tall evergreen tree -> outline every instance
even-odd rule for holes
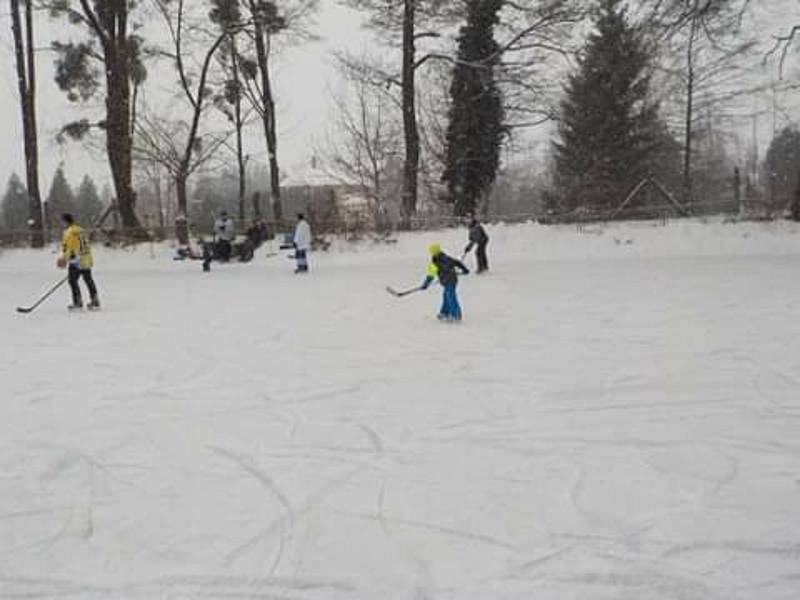
[[[774,207],[785,207],[789,205],[800,182],[797,169],[800,164],[800,130],[794,127],[785,127],[772,141],[768,150],[764,166],[770,201]]]
[[[46,202],[46,212],[51,228],[57,228],[60,216],[64,213],[76,213],[76,207],[75,197],[71,187],[68,182],[64,173],[63,167],[59,166],[56,170]]]
[[[78,189],[75,204],[76,211],[83,223],[88,226],[99,218],[104,208],[99,196],[97,188],[93,180],[87,175],[85,175]]]
[[[622,201],[627,193],[644,177],[656,170],[663,151],[665,140],[663,124],[659,121],[657,104],[650,100],[649,53],[642,34],[629,20],[622,0],[600,0],[594,32],[590,35],[579,62],[577,72],[570,76],[561,106],[561,117],[558,128],[560,140],[554,143],[556,164],[556,189],[562,209],[573,209],[579,206],[598,208],[610,207]]]
[[[29,213],[29,203],[27,191],[18,175],[14,172],[10,177],[8,181],[5,193],[2,200],[2,216],[6,229],[15,232],[21,232],[27,228]]]
[[[499,21],[499,14],[505,0],[467,0],[467,22],[461,29],[458,41],[458,51],[450,92],[452,101],[446,138],[446,168],[442,177],[455,204],[455,214],[461,216],[475,212],[488,193],[495,180],[500,160],[500,150],[505,133],[502,95],[495,80],[495,72],[500,60],[500,49],[494,37],[494,30]]]

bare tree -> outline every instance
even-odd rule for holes
[[[311,38],[307,29],[308,20],[317,10],[318,0],[289,0],[279,3],[269,0],[213,0],[217,10],[217,20],[221,23],[233,23],[237,21],[242,33],[241,37],[248,45],[241,44],[237,50],[241,86],[240,91],[261,119],[267,151],[270,186],[274,218],[279,221],[283,218],[281,198],[276,106],[271,69],[271,62],[278,39],[283,39],[290,43]]]
[[[235,134],[235,146],[233,150],[237,163],[238,191],[238,204],[239,220],[243,222],[246,217],[246,193],[247,189],[246,172],[248,157],[244,155],[243,135],[248,119],[247,111],[243,109],[243,86],[241,80],[240,58],[238,51],[237,36],[231,33],[224,46],[220,58],[220,63],[225,76],[222,91],[214,99],[215,105],[226,118],[232,126]]]
[[[666,45],[668,54],[665,58],[667,78],[677,82],[677,92],[682,97],[683,113],[682,121],[683,137],[683,193],[685,202],[692,204],[694,199],[693,182],[694,153],[698,132],[708,127],[697,128],[699,123],[708,124],[708,112],[713,110],[717,112],[726,104],[747,96],[754,91],[752,86],[743,85],[744,59],[755,46],[754,40],[740,38],[747,0],[654,0],[646,18],[655,34],[656,41]],[[670,57],[676,65],[669,66]]]
[[[461,65],[480,70],[486,68],[489,63],[495,64],[498,71],[497,80],[506,98],[503,108],[509,117],[509,129],[520,129],[538,126],[556,116],[556,104],[562,90],[558,74],[571,66],[571,60],[578,48],[580,39],[575,32],[576,26],[582,23],[590,13],[585,2],[578,0],[529,0],[525,2],[506,0],[503,4],[496,30],[497,50],[478,63],[459,60],[454,53],[431,52],[420,59],[419,66],[429,61],[443,61],[454,67]],[[460,17],[470,0],[457,0],[451,10]]]
[[[419,43],[425,39],[436,39],[441,35],[437,28],[442,19],[453,18],[452,3],[445,0],[347,0],[348,4],[369,14],[369,26],[399,40],[401,52],[399,77],[395,74],[375,72],[376,79],[383,77],[387,83],[398,85],[400,90],[405,152],[403,187],[403,224],[408,228],[418,205],[418,185],[421,151],[421,143],[417,110],[417,72],[429,57],[428,53],[419,57]]]
[[[214,56],[225,41],[231,36],[233,26],[222,27],[219,31],[209,32],[199,25],[190,23],[192,16],[189,12],[185,0],[153,0],[169,31],[171,49],[160,53],[174,60],[181,93],[191,108],[189,123],[181,122],[172,125],[154,116],[144,120],[137,128],[138,139],[137,152],[151,160],[157,160],[167,168],[174,178],[178,204],[176,231],[179,243],[188,244],[188,178],[212,158],[228,136],[203,136],[200,132],[201,119],[208,106],[207,100],[212,94],[208,84]],[[192,42],[205,49],[200,52],[201,59],[194,74],[186,60],[196,54],[186,46]]]
[[[136,156],[134,175],[139,206],[147,214],[155,214],[157,220],[156,224],[160,229],[165,230],[169,210],[167,199],[164,192],[164,176],[165,170],[161,163],[155,160],[145,160],[135,151]]]
[[[497,81],[504,94],[504,107],[507,117],[507,126],[512,136],[517,131],[536,127],[557,117],[558,100],[562,92],[562,78],[573,65],[573,59],[581,41],[576,32],[590,13],[586,3],[579,0],[540,0],[520,3],[507,1],[501,14],[501,20],[496,32],[500,52]]]
[[[392,163],[401,152],[399,116],[399,110],[392,95],[384,89],[378,88],[358,77],[352,77],[352,73],[345,68],[347,88],[344,93],[334,94],[337,113],[335,124],[326,141],[326,147],[322,150],[328,160],[322,165],[329,174],[347,183],[358,185],[374,199],[379,209],[385,209],[389,200],[385,187],[387,175]]]
[[[438,61],[430,64],[424,72],[420,73],[418,85],[418,109],[422,156],[420,167],[420,183],[437,210],[445,207],[441,193],[441,185],[442,175],[446,167],[446,137],[450,104],[451,100],[449,92],[452,76],[452,71],[450,63]]]
[[[36,110],[36,64],[34,56],[34,29],[32,0],[23,0],[25,10],[24,32],[20,12],[20,0],[10,0],[16,67],[23,127],[28,203],[30,242],[32,247],[39,248],[44,246],[43,216],[39,180],[38,136]]]
[[[148,171],[152,172],[156,164],[170,176],[177,198],[177,212],[175,216],[176,231],[179,243],[188,244],[188,179],[194,174],[205,167],[217,156],[220,150],[227,142],[230,132],[200,135],[196,130],[193,134],[193,124],[182,120],[172,120],[150,114],[145,105],[137,121],[134,149],[135,159]],[[187,154],[188,140],[194,138],[191,150]]]

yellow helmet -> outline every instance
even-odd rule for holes
[[[432,243],[428,248],[429,254],[433,257],[439,255],[441,252],[441,245],[438,243]]]

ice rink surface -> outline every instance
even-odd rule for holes
[[[795,600],[800,597],[800,229],[793,224],[673,223],[663,228],[644,223],[585,230],[528,225],[490,228],[492,273],[463,279],[459,288],[466,319],[460,326],[436,322],[440,289],[396,300],[384,286],[413,287],[424,275],[428,242],[440,241],[457,256],[464,247],[464,231],[403,235],[397,244],[336,245],[329,253],[312,255],[312,275],[297,278],[286,258],[258,256],[252,264],[216,265],[204,275],[198,263],[173,263],[167,247],[129,251],[98,250],[96,276],[105,306],[100,313],[68,314],[66,289],[28,317],[14,313],[57,278],[52,252],[7,251],[0,255],[0,598],[252,598],[292,600]]]

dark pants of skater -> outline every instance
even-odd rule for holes
[[[232,244],[227,240],[219,240],[216,247],[217,255],[220,261],[224,262],[228,262],[230,260],[232,252]]]
[[[79,285],[79,279],[82,277],[89,291],[90,297],[93,300],[97,299],[97,289],[93,279],[91,269],[82,269],[74,265],[70,265],[68,272],[68,280],[72,295],[73,304],[77,306],[82,305],[82,297]]]
[[[298,273],[303,273],[308,271],[308,267],[307,250],[296,250],[295,253],[296,262],[297,266],[296,271]]]
[[[477,272],[480,273],[489,270],[488,259],[486,250],[488,244],[484,243],[482,244],[478,244],[476,252],[477,264]]]
[[[462,318],[462,311],[457,297],[456,284],[443,285],[444,290],[443,295],[443,303],[438,318],[442,320],[447,320],[460,321]]]

